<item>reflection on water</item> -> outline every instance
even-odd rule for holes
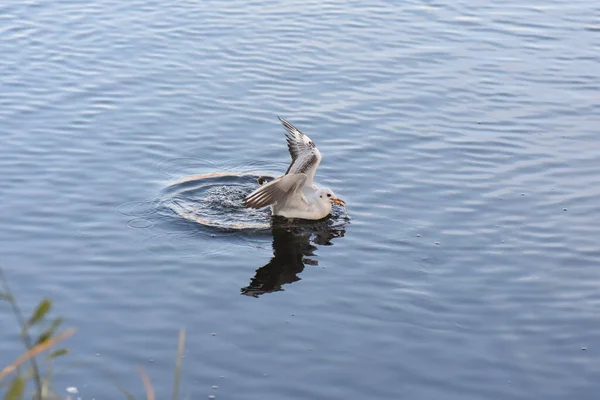
[[[282,285],[290,284],[300,280],[299,274],[304,270],[305,265],[317,266],[318,261],[314,252],[319,248],[315,245],[327,246],[332,244],[332,239],[345,236],[345,226],[336,226],[330,223],[328,218],[325,222],[321,222],[316,225],[312,225],[289,227],[274,218],[272,231],[273,237],[272,245],[273,251],[273,256],[267,264],[257,269],[249,285],[241,289],[242,294],[255,297],[268,293],[283,291]]]

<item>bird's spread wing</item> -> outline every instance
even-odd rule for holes
[[[243,203],[245,207],[256,208],[260,208],[277,203],[284,203],[290,199],[290,196],[294,196],[298,189],[304,185],[307,179],[307,174],[287,174],[261,186],[253,192],[244,198]],[[298,197],[303,194],[298,193]]]
[[[310,138],[284,119],[278,117],[287,131],[286,136],[288,148],[292,159],[292,161],[285,174],[307,174],[307,185],[312,185],[317,168],[321,161],[322,157],[320,152],[314,143]]]

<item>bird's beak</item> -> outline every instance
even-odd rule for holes
[[[343,200],[339,198],[332,198],[332,202],[335,204],[339,205],[344,206],[345,204],[344,200]]]

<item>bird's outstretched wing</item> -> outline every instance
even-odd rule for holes
[[[285,174],[307,174],[307,179],[305,185],[312,186],[316,171],[322,159],[321,153],[310,138],[284,119],[278,117],[281,122],[287,130],[286,137],[288,147],[292,160]]]
[[[297,190],[305,184],[308,175],[302,173],[300,174],[287,174],[261,186],[244,198],[243,203],[245,207],[255,208],[259,208],[278,203],[283,204],[290,200],[295,196],[301,197],[302,193]]]

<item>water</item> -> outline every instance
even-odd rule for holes
[[[147,369],[160,399],[170,396],[177,335],[182,326],[188,331],[181,393],[191,398],[298,399],[366,398],[371,399],[593,399],[598,395],[600,370],[599,268],[600,196],[600,7],[593,0],[551,1],[529,5],[522,2],[414,1],[188,1],[10,1],[0,4],[0,262],[24,308],[46,296],[79,332],[67,342],[72,354],[60,364],[72,368],[57,376],[57,390],[76,385],[83,399],[119,398],[111,376],[140,396],[144,391],[135,366]],[[289,159],[278,115],[289,120],[314,139],[324,156],[316,181],[346,200],[349,222],[317,227],[231,230],[204,227],[164,208],[173,183],[192,175],[215,173],[282,174]],[[19,353],[16,328],[7,307],[1,307],[0,359],[4,365]],[[174,186],[183,205],[190,205],[205,186]],[[228,181],[246,191],[252,181],[235,179]],[[257,223],[269,219],[258,211]]]

